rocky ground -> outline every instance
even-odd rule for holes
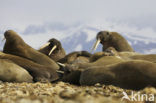
[[[77,86],[62,82],[54,83],[55,84],[47,83],[6,83],[0,82],[0,103],[156,103],[154,102],[141,102],[143,101],[135,102],[131,102],[127,100],[120,101],[123,96],[123,91],[127,93],[130,97],[132,91],[123,89],[113,86],[108,86],[97,84],[94,86]],[[149,94],[153,93],[156,97],[156,89],[151,87],[148,87],[143,90],[139,91],[140,95],[141,93],[146,94],[144,93]],[[133,91],[134,93],[138,93],[138,91]]]

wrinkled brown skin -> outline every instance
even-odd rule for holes
[[[104,52],[107,48],[111,47],[113,47],[119,52],[127,51],[130,52],[134,52],[133,48],[129,45],[126,39],[118,33],[116,32],[115,32],[102,31],[98,33],[96,38],[101,40],[101,42],[100,42],[103,46],[103,50]]]
[[[69,64],[76,63],[88,63],[89,61],[89,59],[92,54],[91,54],[86,51],[78,51],[70,53],[67,55],[62,59],[57,62]]]
[[[38,64],[34,62],[24,58],[17,56],[9,54],[7,54],[0,52],[0,59],[6,59],[10,60],[16,64],[22,67],[26,70],[33,76],[35,82],[36,81],[41,81],[41,83],[43,79],[44,80],[51,82],[56,80],[59,79],[58,74],[57,74],[55,69],[52,68],[54,67],[50,67]]]
[[[47,56],[34,49],[25,43],[21,37],[15,32],[13,30],[9,30],[5,32],[4,35],[6,39],[6,40],[3,50],[4,53],[16,55],[30,60],[34,61],[34,62],[42,65],[49,66],[54,67],[52,68],[56,70],[59,69],[59,66],[52,60]]]
[[[66,56],[66,52],[65,52],[64,48],[62,48],[61,42],[53,38],[49,40],[50,41],[47,41],[51,43],[47,46],[43,48],[38,50],[40,52],[50,57],[52,60],[57,61],[58,61]],[[48,55],[50,51],[54,46],[55,44],[57,47],[52,53],[51,55]]]
[[[2,80],[4,82],[19,82],[17,83],[25,82],[32,83],[33,81],[33,77],[23,68],[17,65],[11,61],[6,59],[0,59],[0,80]]]
[[[148,86],[152,86],[156,87],[156,64],[154,63],[149,62],[147,61],[137,60],[135,61],[128,61],[112,65],[107,66],[103,66],[91,67],[81,73],[80,82],[81,85],[93,85],[97,83],[108,85],[112,85],[117,86],[122,88],[127,89],[139,90],[144,88]]]

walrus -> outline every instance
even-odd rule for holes
[[[126,51],[130,52],[134,52],[133,48],[129,45],[126,39],[118,33],[116,32],[102,31],[101,31],[97,34],[96,39],[97,39],[95,44],[94,45],[92,49],[93,50],[91,51],[96,50],[97,47],[100,42],[103,46],[103,50],[104,52],[107,48],[111,47],[113,47],[119,52]]]
[[[156,63],[156,54],[142,54],[138,55],[134,55],[129,57],[130,59],[135,60],[142,60],[149,61],[155,63]]]
[[[71,84],[80,85],[79,81],[81,72],[81,69],[77,69],[80,67],[78,66],[84,63],[85,64],[89,62],[89,58],[90,58],[92,54],[88,53],[90,52],[84,51],[77,51],[70,53],[60,60],[57,62],[62,63],[63,63],[64,67],[62,68],[66,70],[62,70],[64,71],[64,73],[60,79],[61,81],[70,83]],[[86,64],[85,66],[87,66]]]
[[[105,50],[107,51],[105,52],[110,53],[114,56],[118,56],[123,59],[126,60],[142,60],[149,61],[155,63],[156,63],[156,54],[143,54],[135,52],[118,52],[114,49],[116,48],[110,47],[109,48]],[[94,58],[97,57],[96,54]],[[101,55],[100,55],[101,57],[103,56]]]
[[[77,55],[78,52],[74,52],[72,53],[68,55],[67,54],[67,58],[65,58],[61,61],[59,61],[59,62],[64,64],[65,66],[65,68],[67,68],[71,70],[73,69],[74,70],[78,69],[82,69],[94,66],[103,66],[110,65],[115,63],[119,63],[124,61],[126,61],[118,56],[110,55],[109,53],[107,54],[105,53],[104,55],[103,52],[99,52],[94,54],[88,55],[88,61],[86,62],[75,62],[75,58],[76,60],[78,56]],[[100,56],[96,58],[95,56],[95,58],[93,57],[94,55],[96,56]],[[82,59],[81,61],[83,61]]]
[[[4,53],[0,52],[0,59],[7,59],[18,65],[26,70],[32,75],[33,79],[35,82],[40,81],[42,82],[43,80],[43,82],[46,81],[52,82],[58,80],[59,78],[57,71],[56,72],[55,68],[42,65],[36,63],[30,60],[26,59],[25,58],[14,55]]]
[[[47,42],[49,43],[44,44],[38,51],[50,57],[52,60],[57,61],[65,57],[66,53],[64,49],[61,44],[61,42],[54,38],[51,39]]]
[[[27,82],[32,83],[33,81],[33,79],[31,75],[23,68],[17,65],[11,61],[6,59],[0,59],[0,80],[4,82]]]
[[[47,66],[50,66],[57,70],[59,69],[59,66],[51,59],[47,56],[34,49],[24,42],[24,41],[17,33],[12,30],[9,30],[4,33],[4,38],[5,36],[6,41],[4,45],[3,52],[9,54],[11,54],[26,58],[27,59],[31,60],[39,64]]]
[[[104,51],[102,52],[97,52],[93,54],[90,58],[90,62],[93,62],[104,56],[115,56],[124,60],[133,60],[132,57],[133,59],[136,55],[137,57],[143,55],[141,53],[133,52],[126,52],[128,51],[124,52],[118,52],[115,48],[111,47],[110,47],[108,48]]]
[[[92,54],[88,53],[90,52],[84,51],[77,51],[70,53],[63,58],[58,61],[58,62],[63,63],[69,64],[76,63],[88,63],[89,62],[89,58],[90,58]]]
[[[81,73],[80,80],[80,84],[83,85],[93,85],[97,83],[108,85],[112,85],[117,86],[122,88],[127,89],[139,90],[144,88],[148,86],[152,86],[156,87],[156,64],[148,61],[138,60],[134,60],[132,61],[128,61],[114,64],[106,66],[101,66],[91,67],[85,70]]]
[[[104,56],[100,58],[95,61],[86,63],[78,63],[72,64],[73,67],[77,69],[84,69],[89,67],[98,66],[104,66],[113,64],[118,63],[126,61],[125,60],[117,56]],[[70,66],[69,64],[68,66]]]
[[[79,81],[81,72],[83,70],[79,69],[81,66],[82,63],[83,64],[85,65],[83,66],[82,64],[83,67],[86,66],[84,67],[86,67],[91,64],[86,64],[89,63],[89,58],[90,58],[92,54],[88,53],[90,52],[84,51],[76,51],[71,53],[70,53],[67,55],[62,59],[57,62],[62,63],[63,63],[64,67],[62,68],[66,69],[62,71],[64,71],[64,73],[61,78],[60,80],[64,82],[67,82],[71,84],[80,85]]]
[[[67,73],[64,73],[61,79],[60,80],[60,81],[67,82],[71,84],[80,85],[80,81],[79,83],[81,72],[83,71],[79,70],[75,70]]]
[[[85,70],[91,67],[101,66],[105,66],[114,64],[124,62],[124,60],[115,56],[105,56],[93,62],[89,62],[85,63],[86,62],[80,62],[68,64],[65,64],[65,70],[64,70],[65,72],[60,80],[65,81],[63,82],[67,82],[73,84],[80,85],[80,81],[79,83],[81,73]]]
[[[100,58],[106,56],[119,56],[114,54],[115,53],[109,52],[97,52],[93,54],[92,55],[89,59],[90,64],[92,62],[94,62]]]

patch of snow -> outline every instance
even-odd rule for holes
[[[148,50],[145,50],[144,53],[147,54],[156,54],[156,49],[152,49]]]
[[[86,42],[89,42],[96,38],[97,32],[96,31],[84,29],[83,31],[86,32],[87,36]]]

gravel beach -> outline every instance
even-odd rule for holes
[[[54,83],[38,83],[40,82],[34,83],[14,83],[0,82],[0,103],[155,103],[154,101],[152,102],[144,100],[145,101],[133,101],[125,100],[127,99],[122,100],[123,94],[125,91],[130,98],[132,91],[133,93],[148,94],[154,94],[154,99],[156,94],[156,89],[152,87],[148,87],[142,90],[138,91],[134,91],[130,90],[122,89],[118,87],[112,86],[110,85],[108,86],[97,84],[94,86],[77,86],[62,82]]]

